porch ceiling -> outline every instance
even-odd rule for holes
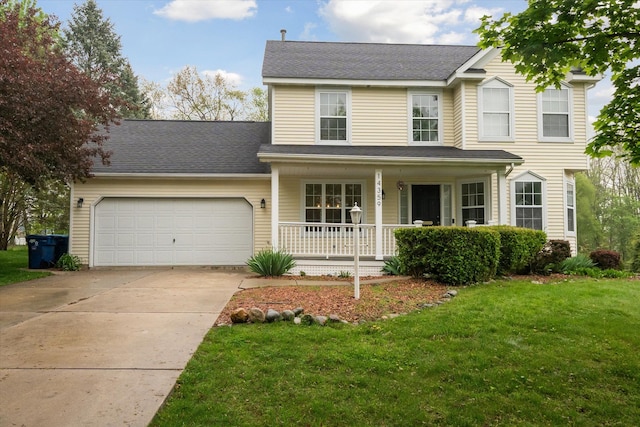
[[[273,164],[278,166],[279,171],[282,176],[317,177],[328,177],[341,178],[345,177],[356,178],[372,178],[375,169],[381,169],[384,176],[408,176],[417,177],[421,176],[438,177],[450,177],[461,178],[495,173],[497,169],[484,165],[480,167],[468,166],[425,166],[405,165],[403,166],[378,164],[374,165],[363,165],[357,164],[353,165],[321,163],[312,163],[308,164],[294,163],[286,163],[274,162]]]
[[[503,150],[464,150],[448,146],[375,146],[327,145],[282,145],[266,144],[260,146],[258,154],[260,161],[264,162],[284,164],[329,165],[335,166],[343,164],[348,171],[353,171],[354,165],[364,165],[380,167],[392,167],[397,168],[418,167],[424,171],[424,167],[429,167],[434,173],[452,175],[452,168],[457,169],[461,173],[469,169],[474,169],[472,173],[478,173],[478,170],[495,170],[512,164],[519,165],[525,161],[518,156]]]

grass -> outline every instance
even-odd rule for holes
[[[150,425],[155,426],[259,426],[263,425],[360,426],[452,425],[459,426],[523,426],[538,425],[623,426],[640,425],[640,304],[640,280],[572,279],[543,286],[525,281],[503,281],[460,289],[460,294],[449,303],[389,320],[356,326],[305,327],[288,324],[250,325],[213,328],[179,379],[174,392]]]
[[[47,276],[51,274],[47,271],[28,271],[28,250],[27,246],[15,246],[6,251],[0,251],[0,286],[30,280]]]

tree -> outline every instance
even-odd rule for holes
[[[636,61],[640,56],[640,8],[635,0],[529,0],[528,8],[516,16],[508,12],[495,21],[489,16],[483,17],[481,26],[474,31],[480,35],[481,48],[502,47],[502,57],[514,63],[516,70],[530,81],[534,81],[540,91],[550,86],[558,87],[569,71],[580,69],[592,77],[610,71],[615,89],[613,100],[602,109],[594,125],[596,134],[587,147],[587,153],[598,158],[616,153],[613,147],[622,147],[616,152],[634,165],[640,165],[640,65]]]
[[[123,57],[121,52],[122,48],[120,37],[115,32],[113,22],[103,17],[103,13],[94,0],[88,0],[83,4],[74,6],[74,10],[67,29],[63,30],[62,44],[76,66],[89,76],[92,80],[100,82],[114,99],[121,99],[125,101],[120,110],[121,116],[127,118],[149,118],[149,110],[144,97],[140,92],[137,78],[134,74],[127,59]]]
[[[597,188],[587,175],[580,173],[575,175],[576,197],[576,214],[578,245],[578,251],[582,253],[588,253],[601,247],[604,240],[602,225],[598,219],[598,214],[601,210],[598,204]]]
[[[200,74],[195,66],[187,66],[175,74],[167,86],[167,97],[170,101],[170,108],[174,108],[174,115],[175,119],[198,120],[234,120],[243,113],[246,94],[238,89],[219,72],[214,75],[206,74]]]
[[[0,179],[2,189],[8,189],[0,194],[0,225],[0,250],[6,248],[24,212],[25,201],[14,195],[23,196],[27,187],[41,188],[49,180],[74,181],[88,177],[94,160],[108,163],[109,154],[101,146],[108,135],[109,125],[115,121],[120,103],[109,96],[102,88],[101,81],[93,81],[70,62],[58,45],[56,37],[59,26],[52,18],[41,16],[33,6],[21,14],[20,4],[9,5],[8,0],[0,0],[0,102]]]
[[[249,92],[249,102],[247,108],[247,119],[253,121],[260,121],[260,122],[269,120],[268,103],[268,94],[264,89],[257,87],[253,87]]]

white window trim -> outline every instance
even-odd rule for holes
[[[565,176],[564,179],[564,184],[563,188],[564,192],[564,212],[565,234],[566,236],[575,237],[577,234],[576,199],[576,187],[574,178],[570,178]],[[573,204],[572,208],[573,212],[573,220],[574,230],[570,231],[568,227],[569,223],[569,218],[567,214],[569,208],[568,201],[569,203],[568,194],[568,187],[569,185],[573,186]]]
[[[443,145],[443,90],[407,90],[407,106],[408,128],[408,141],[409,145],[417,145],[422,146],[429,145],[436,146]],[[436,95],[438,98],[438,141],[413,141],[413,95]]]
[[[357,184],[361,185],[362,197],[362,206],[360,206],[362,213],[361,224],[366,224],[366,186],[365,181],[361,180],[338,179],[328,180],[317,179],[317,180],[310,179],[301,181],[300,192],[300,221],[306,224],[306,184],[322,184],[322,198],[326,197],[325,192],[326,184],[339,184],[343,185],[350,184]],[[324,212],[326,207],[320,206],[323,212],[322,216],[324,220],[319,223],[325,223],[326,219]]]
[[[515,142],[515,114],[514,107],[515,103],[514,96],[514,90],[513,85],[498,77],[494,77],[478,86],[478,93],[477,97],[478,101],[478,129],[479,141],[490,142]],[[487,87],[505,88],[509,90],[509,136],[493,136],[484,134],[484,122],[483,118],[484,114],[483,105],[483,89]]]
[[[352,136],[351,133],[351,122],[352,112],[351,108],[352,102],[351,88],[340,88],[318,87],[315,92],[315,138],[316,144],[327,145],[350,145]],[[345,141],[335,140],[321,140],[320,137],[321,133],[320,128],[320,93],[346,93],[346,115],[347,138]]]
[[[568,123],[569,137],[545,137],[543,133],[543,120],[542,97],[542,93],[537,93],[537,108],[538,140],[541,142],[561,142],[570,143],[574,142],[574,122],[573,99],[573,87],[570,85],[565,83],[561,83],[561,90],[568,90]],[[548,89],[557,89],[552,87]]]
[[[462,191],[462,185],[465,184],[482,182],[484,184],[485,194],[484,192],[485,202],[484,206],[485,212],[485,224],[489,224],[492,219],[492,202],[491,185],[489,177],[478,177],[474,178],[466,178],[461,180],[457,180],[455,188],[456,190],[456,203],[457,205],[456,214],[460,221],[458,225],[462,226],[466,226],[463,221]]]
[[[510,188],[511,222],[510,220],[511,225],[516,226],[516,207],[515,186],[516,182],[528,181],[535,182],[541,182],[542,196],[542,230],[546,232],[547,230],[548,219],[547,184],[546,179],[543,177],[530,171],[526,171],[510,180]]]

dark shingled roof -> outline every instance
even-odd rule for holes
[[[277,145],[265,144],[260,147],[258,155],[300,155],[307,156],[311,159],[315,156],[351,156],[359,158],[374,157],[392,157],[422,159],[426,161],[440,159],[446,159],[466,161],[496,161],[500,162],[511,161],[518,163],[524,160],[518,156],[503,150],[464,150],[449,146],[347,146],[325,145]]]
[[[262,73],[263,78],[339,79],[374,80],[445,80],[462,65],[481,50],[476,46],[454,46],[354,43],[279,41],[267,41],[264,58]]]
[[[265,174],[270,172],[269,166],[259,161],[256,155],[260,145],[270,143],[270,122],[226,122],[147,120],[123,120],[119,126],[112,125],[109,132],[110,138],[105,144],[105,149],[112,152],[110,166],[105,166],[98,160],[92,169],[93,173],[123,173],[208,174]]]

